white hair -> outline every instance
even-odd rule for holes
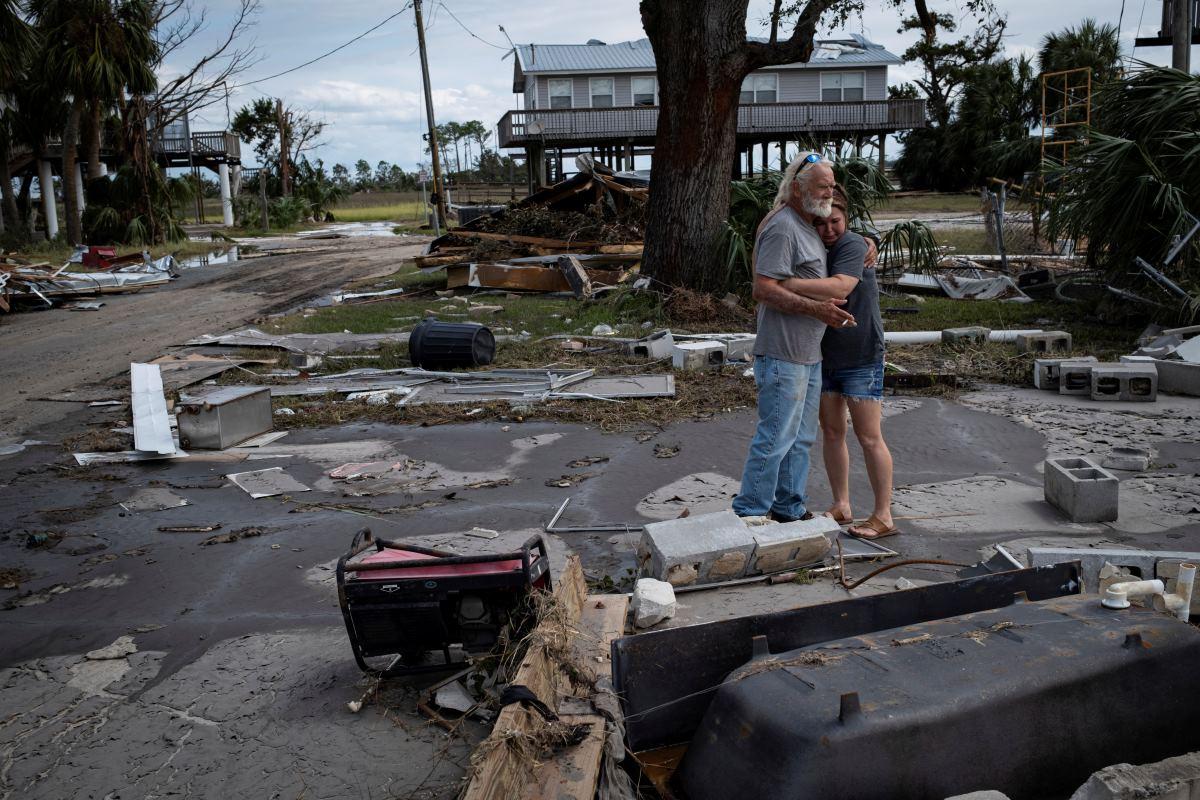
[[[799,182],[803,188],[807,186],[813,172],[812,170],[801,170],[807,163],[806,159],[813,155],[820,156],[819,161],[811,162],[813,165],[822,164],[832,168],[833,163],[820,154],[813,151],[802,151],[788,165],[784,171],[773,205],[773,209],[781,208],[790,202],[794,184]]]

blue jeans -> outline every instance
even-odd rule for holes
[[[798,519],[806,513],[805,493],[810,461],[810,451],[817,437],[821,384],[821,364],[803,365],[758,355],[754,363],[754,372],[758,393],[758,422],[743,474],[740,493],[733,500],[733,511],[740,516],[758,516],[773,511],[781,515]]]

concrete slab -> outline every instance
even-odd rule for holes
[[[751,530],[731,509],[708,514],[690,515],[685,518],[652,523],[645,527],[639,550],[643,575],[672,583],[676,586],[707,583],[739,578],[746,572],[755,549],[755,541]]]
[[[1112,765],[1096,772],[1077,790],[1072,794],[1070,800],[1145,800],[1150,797],[1159,800],[1194,800],[1200,793],[1200,751],[1187,754],[1144,765],[1120,764]]]
[[[686,510],[690,514],[705,514],[728,509],[732,500],[740,489],[740,481],[725,475],[709,472],[704,472],[685,476],[666,485],[647,495],[639,501],[635,509],[639,515],[656,519],[675,519]]]

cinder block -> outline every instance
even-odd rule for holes
[[[1072,395],[1091,396],[1091,374],[1093,366],[1098,363],[1094,358],[1090,361],[1078,360],[1063,361],[1059,366],[1059,393],[1065,395]]]
[[[1061,365],[1066,362],[1075,363],[1097,363],[1098,359],[1093,356],[1071,359],[1036,359],[1034,363],[1033,381],[1036,388],[1052,391],[1058,391],[1060,387]]]
[[[1155,359],[1151,356],[1141,355],[1123,355],[1119,356],[1119,363],[1154,363]]]
[[[1168,559],[1162,559],[1157,562],[1155,573],[1157,578],[1165,580],[1167,593],[1174,593],[1176,589],[1179,570],[1180,565],[1184,563],[1200,564],[1200,560]],[[1190,615],[1200,615],[1200,592],[1194,588],[1190,608]]]
[[[673,368],[681,370],[695,371],[708,370],[719,370],[725,364],[727,349],[723,343],[714,341],[700,341],[698,342],[687,342],[675,344],[672,350]]]
[[[1161,391],[1169,393],[1200,397],[1200,364],[1171,360],[1160,359],[1155,362],[1159,381],[1158,386]]]
[[[645,528],[639,548],[643,562],[642,575],[667,581],[677,586],[693,583],[709,583],[743,576],[756,546],[751,530],[731,509],[719,512],[648,524]]]
[[[1074,522],[1088,522],[1111,521],[1118,519],[1118,494],[1119,482],[1116,477],[1087,458],[1075,458],[1068,457],[1046,459],[1044,463],[1044,497],[1047,502],[1061,510]]]
[[[992,331],[988,328],[979,326],[970,326],[968,327],[951,328],[942,330],[942,340],[943,344],[986,343]]]
[[[1051,564],[1075,561],[1080,562],[1083,585],[1086,592],[1096,592],[1100,573],[1105,563],[1126,568],[1139,579],[1149,579],[1155,577],[1156,566],[1162,559],[1173,559],[1200,564],[1200,553],[1181,551],[1154,551],[1134,549],[1097,548],[1030,547],[1028,551],[1028,562],[1030,567],[1041,567]]]
[[[707,342],[720,342],[726,346],[726,360],[731,361],[753,361],[753,351],[757,335],[749,333],[717,333],[715,334],[680,335],[679,339],[692,342],[702,341]]]
[[[623,350],[626,355],[655,359],[671,357],[675,344],[675,340],[670,330],[660,330],[648,336],[624,345]]]
[[[1158,385],[1158,373],[1154,365],[1144,364],[1101,363],[1093,366],[1091,373],[1091,396],[1093,400],[1128,401],[1152,402],[1156,400]]]
[[[753,538],[756,545],[750,572],[765,573],[805,566],[820,561],[830,549],[831,544],[827,534],[835,534],[841,527],[832,518],[821,515],[810,519],[778,524],[765,525],[753,528]]]
[[[1149,448],[1125,447],[1118,446],[1111,449],[1109,453],[1102,461],[1102,466],[1107,469],[1112,469],[1130,471],[1144,471],[1148,469],[1152,453]]]
[[[1200,752],[1194,752],[1149,764],[1137,765],[1122,763],[1108,766],[1093,773],[1086,782],[1071,795],[1071,800],[1145,800],[1149,798],[1156,800],[1194,800],[1200,796]]]
[[[1049,331],[1029,334],[1021,334],[1016,337],[1017,352],[1047,353],[1052,352],[1070,352],[1072,344],[1071,334],[1063,331]]]

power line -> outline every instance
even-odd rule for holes
[[[296,71],[315,63],[353,44],[402,14],[412,5],[409,1],[405,6],[363,33],[323,54],[301,64],[273,75],[240,84],[236,87],[248,86],[271,80]]]
[[[447,7],[443,1],[438,6],[443,9],[471,36],[477,39],[487,45],[497,49],[506,50],[510,49],[490,42],[477,35],[472,31]]]

